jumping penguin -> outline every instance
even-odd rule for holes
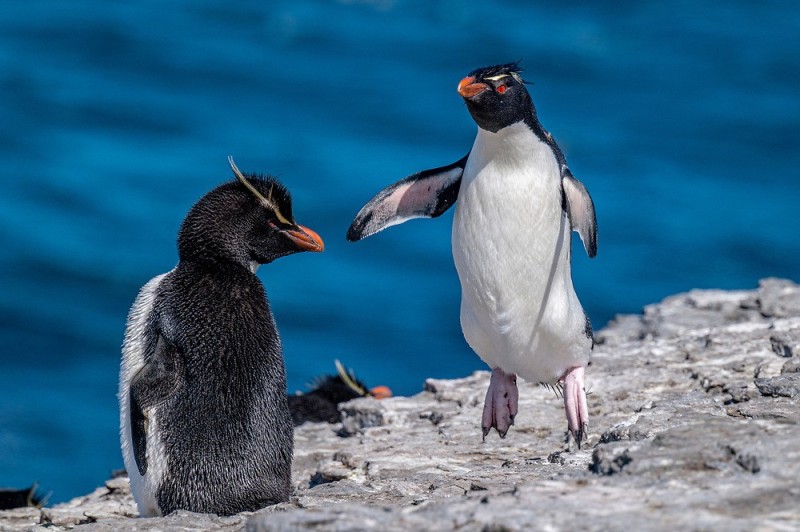
[[[178,238],[179,262],[174,269],[151,280],[142,288],[129,313],[122,352],[119,392],[122,452],[133,495],[142,516],[166,515],[177,509],[225,515],[254,510],[289,499],[294,427],[287,407],[285,370],[280,339],[263,287],[255,272],[258,266],[299,251],[323,251],[323,240],[313,231],[294,222],[290,193],[272,177],[244,176],[229,157],[236,180],[222,184],[201,198],[190,210],[181,227]]]
[[[518,407],[517,375],[531,381],[562,387],[569,432],[579,446],[589,430],[584,375],[593,345],[592,327],[575,293],[570,272],[570,229],[577,231],[590,258],[596,256],[597,232],[594,205],[586,188],[569,172],[564,155],[549,132],[541,125],[517,64],[507,64],[476,69],[460,82],[457,89],[479,129],[471,151],[456,163],[414,174],[382,190],[359,211],[347,234],[347,239],[355,242],[390,226],[416,217],[438,217],[457,201],[452,233],[452,253],[462,289],[461,326],[469,346],[493,369],[482,415],[483,438],[494,427],[503,438],[514,421]]]

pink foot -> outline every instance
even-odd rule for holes
[[[584,369],[581,365],[567,370],[560,380],[563,387],[563,395],[568,425],[569,432],[573,437],[577,444],[579,449],[588,432],[588,411],[584,381]]]
[[[516,375],[512,373],[506,373],[499,368],[494,368],[491,377],[486,396],[482,418],[483,440],[492,428],[495,428],[503,439],[513,423],[518,410],[518,391],[516,383]]]

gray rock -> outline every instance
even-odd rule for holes
[[[759,378],[754,381],[756,386],[762,395],[774,397],[788,397],[792,398],[800,395],[800,374],[794,373],[790,373],[768,378]]]
[[[795,317],[800,315],[800,286],[788,280],[782,279],[769,278],[761,281],[756,299],[758,307],[763,315],[767,317]]]
[[[588,377],[591,432],[582,450],[568,447],[562,401],[552,390],[520,381],[520,409],[515,425],[504,440],[493,434],[481,441],[480,415],[489,373],[481,372],[456,380],[427,379],[420,394],[386,400],[358,399],[342,406],[342,424],[306,424],[297,429],[293,473],[294,493],[290,502],[227,518],[181,512],[159,519],[134,519],[135,508],[125,479],[113,479],[90,495],[50,508],[0,512],[0,530],[297,530],[522,530],[579,528],[583,530],[753,530],[795,530],[800,528],[800,354],[800,287],[786,280],[766,279],[753,291],[695,290],[647,307],[642,316],[619,316],[599,333]]]
[[[793,335],[785,334],[780,335],[774,335],[770,337],[770,341],[773,351],[779,356],[786,358],[790,358],[795,354],[800,354],[800,335],[792,334]]]
[[[791,359],[785,362],[781,369],[781,374],[794,373],[800,373],[800,356]]]

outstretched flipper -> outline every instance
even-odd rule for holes
[[[387,227],[405,222],[410,219],[424,217],[433,218],[441,215],[454,204],[458,195],[463,171],[468,155],[453,164],[416,173],[382,190],[359,211],[347,233],[347,240],[354,242],[372,235]]]
[[[590,258],[594,258],[597,253],[597,222],[593,202],[585,186],[572,175],[569,169],[564,166],[562,170],[562,187],[564,195],[564,204],[573,230],[577,231]]]
[[[133,452],[140,475],[145,476],[148,467],[147,458],[147,410],[165,401],[179,389],[183,382],[183,362],[179,349],[173,346],[169,346],[163,336],[159,335],[157,341],[154,353],[149,362],[144,365],[131,380],[130,389],[130,410]]]

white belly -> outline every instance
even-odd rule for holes
[[[519,123],[494,134],[480,129],[465,169],[457,202],[452,238],[454,259],[462,287],[461,324],[467,342],[486,363],[533,381],[554,382],[570,367],[588,362],[591,343],[585,334],[585,316],[573,289],[569,265],[571,236],[569,222],[562,210],[560,177],[557,162],[549,147],[543,143],[523,124]]]
[[[119,389],[120,419],[120,438],[125,467],[129,475],[131,491],[141,516],[149,517],[161,515],[155,495],[167,465],[162,443],[158,433],[156,416],[154,412],[148,412],[147,431],[147,450],[148,468],[145,476],[140,475],[134,457],[130,417],[129,389],[131,380],[144,365],[145,326],[153,305],[157,288],[166,274],[162,274],[150,280],[140,291],[129,313],[122,352]]]

